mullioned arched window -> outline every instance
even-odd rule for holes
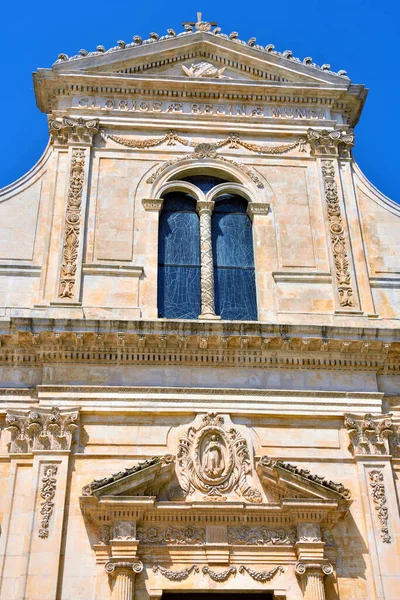
[[[197,202],[189,193],[183,192],[170,192],[165,195],[159,224],[158,281],[158,307],[159,317],[179,319],[197,319],[202,313],[202,277],[203,236],[200,243],[200,229],[199,218],[195,211],[205,203]],[[213,273],[212,293],[214,297],[216,315],[227,320],[257,320],[257,309],[253,247],[252,224],[247,212],[247,201],[237,194],[225,193],[206,205],[212,206],[211,227],[207,227],[209,241],[206,245],[212,255],[207,257],[212,262],[211,279]],[[184,181],[196,186],[203,198],[219,184],[226,183],[221,179],[203,174],[184,178]]]

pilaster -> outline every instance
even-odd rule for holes
[[[75,306],[80,305],[82,276],[82,268],[84,245],[84,229],[88,199],[91,148],[94,136],[99,131],[99,124],[98,119],[91,120],[75,119],[64,117],[62,121],[52,120],[48,123],[52,141],[55,146],[68,146],[68,158],[67,183],[62,240],[60,250],[58,276],[55,303]]]
[[[252,222],[254,260],[256,283],[257,301],[258,317],[260,321],[269,321],[273,320],[276,314],[276,287],[272,273],[277,270],[278,266],[276,239],[276,234],[273,222],[273,217],[269,203],[251,202],[248,206],[247,212]]]
[[[400,587],[400,578],[398,565],[400,542],[400,517],[396,500],[396,494],[392,464],[392,439],[396,433],[390,414],[374,416],[367,413],[364,418],[346,415],[345,422],[350,438],[350,448],[356,462],[360,486],[363,509],[367,534],[367,539],[371,560],[377,600],[392,600],[397,597]]]
[[[74,432],[78,428],[79,409],[60,410],[56,407],[47,409],[32,409],[9,410],[6,419],[7,428],[11,434],[11,441],[9,447],[11,464],[8,494],[8,505],[4,518],[0,547],[0,597],[10,600],[55,600],[58,580],[69,461]]]
[[[163,204],[163,198],[143,198],[142,205],[147,214],[143,220],[142,231],[138,231],[138,254],[144,256],[146,277],[140,289],[141,304],[145,308],[147,318],[158,318],[158,312],[157,293],[158,253],[159,219]]]
[[[350,157],[350,151],[354,144],[354,135],[352,131],[340,130],[329,131],[325,130],[320,131],[309,129],[307,133],[312,153],[317,161],[321,190],[327,222],[328,244],[331,266],[333,274],[335,306],[335,312],[342,314],[359,310],[360,306],[356,282],[353,256],[343,197],[343,191],[339,171],[339,157]]]

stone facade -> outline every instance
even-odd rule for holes
[[[265,598],[291,600],[398,600],[400,596],[400,208],[368,183],[352,158],[354,131],[366,97],[364,86],[352,84],[347,75],[259,44],[253,38],[243,43],[235,31],[228,35],[200,17],[178,34],[174,31],[88,52],[69,58],[62,53],[51,69],[40,69],[33,76],[38,106],[49,118],[50,142],[40,162],[25,176],[0,192],[0,399],[0,600],[149,600],[174,592],[265,592]],[[158,224],[166,193],[188,192],[196,202],[200,231],[201,311],[197,320],[161,319],[157,308]],[[258,321],[222,320],[215,307],[211,216],[220,193],[236,194],[245,199],[252,226]],[[202,173],[226,181],[206,194],[181,178]]]

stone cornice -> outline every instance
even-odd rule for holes
[[[392,373],[400,371],[400,330],[313,326],[279,325],[245,322],[214,322],[188,321],[184,322],[164,320],[144,321],[69,320],[41,319],[13,319],[0,325],[0,364],[13,365],[40,365],[50,362],[54,363],[63,362],[109,364],[110,356],[117,357],[120,363],[131,364],[163,363],[181,364],[184,356],[185,364],[208,365],[224,367],[240,365],[249,367],[284,368],[334,369]]]

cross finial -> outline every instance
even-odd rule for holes
[[[201,31],[209,31],[211,28],[211,26],[216,26],[218,22],[207,22],[202,20],[202,12],[197,12],[197,22],[183,22],[182,24],[183,26],[187,25],[196,27],[196,30]]]

